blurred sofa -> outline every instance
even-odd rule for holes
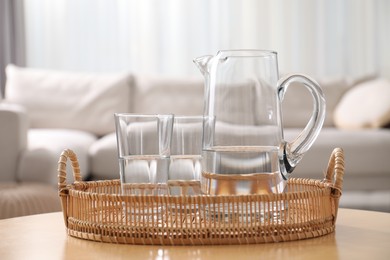
[[[183,115],[199,115],[203,113],[203,78],[174,77],[166,77],[155,75],[141,75],[129,73],[96,74],[80,73],[16,67],[10,64],[6,70],[7,79],[5,99],[0,102],[0,183],[38,183],[53,187],[54,193],[57,182],[57,162],[62,149],[69,148],[75,151],[79,159],[82,177],[86,179],[119,179],[114,118],[114,112],[153,113],[171,113]],[[339,78],[317,79],[322,87],[326,98],[327,106],[327,115],[320,135],[293,173],[294,177],[322,179],[332,150],[336,147],[344,148],[346,163],[346,170],[344,178],[344,191],[341,201],[341,206],[355,208],[377,210],[390,212],[390,169],[386,162],[390,154],[390,130],[387,126],[390,122],[390,109],[385,105],[377,109],[371,106],[381,100],[390,101],[390,84],[387,80],[375,77],[349,78]],[[310,94],[301,86],[297,84],[289,87],[282,105],[285,140],[291,140],[297,137],[309,119],[312,108]],[[73,181],[70,169],[68,169],[67,182]],[[364,100],[374,100],[372,104]]]

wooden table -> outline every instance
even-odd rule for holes
[[[382,259],[390,259],[390,213],[385,213],[344,209],[340,208],[336,228],[336,232],[322,237],[297,241],[266,244],[248,245],[212,246],[147,246],[112,244],[88,241],[68,236],[67,235],[61,212],[0,220],[0,259],[6,260],[13,259],[101,259],[109,260],[116,259],[201,259],[232,259],[236,260],[253,259],[361,259],[377,260]]]

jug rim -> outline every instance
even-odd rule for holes
[[[217,56],[221,58],[234,57],[262,57],[273,56],[277,56],[277,52],[272,50],[252,49],[233,49],[229,50],[220,50],[217,52]]]

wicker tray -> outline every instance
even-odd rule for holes
[[[77,157],[72,150],[64,150],[60,157],[58,170],[59,184],[58,184],[65,224],[69,235],[75,237],[89,240],[115,243],[138,244],[179,245],[241,244],[276,242],[296,240],[316,237],[334,232],[339,200],[342,188],[344,169],[344,155],[342,149],[336,148],[331,154],[325,179],[319,180],[292,178],[288,181],[287,191],[281,194],[257,195],[211,196],[202,195],[188,196],[163,196],[147,195],[143,192],[138,195],[121,195],[120,180],[91,181],[82,181]],[[71,162],[75,181],[71,184],[66,184],[66,166],[68,158]]]

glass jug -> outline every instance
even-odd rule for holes
[[[325,101],[321,88],[315,81],[304,75],[290,75],[279,80],[277,57],[277,53],[272,51],[252,50],[228,50],[218,52],[216,56],[204,56],[193,59],[205,78],[204,136],[203,140],[202,191],[210,195],[243,194],[260,194],[279,193],[283,192],[290,174],[316,139],[323,124],[325,116]],[[284,141],[281,111],[281,103],[288,86],[293,82],[300,82],[309,90],[313,98],[313,113],[306,126],[294,141],[288,142]]]

